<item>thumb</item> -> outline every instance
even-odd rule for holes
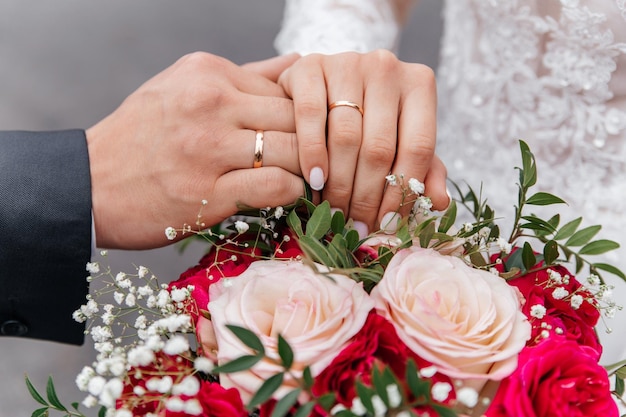
[[[293,54],[284,55],[260,61],[243,64],[242,67],[258,74],[276,83],[281,73],[289,67],[300,58],[300,55],[296,53],[291,53]]]

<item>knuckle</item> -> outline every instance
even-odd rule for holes
[[[341,119],[333,123],[331,130],[332,134],[328,138],[336,145],[345,148],[359,149],[361,141],[361,126],[345,119]]]
[[[318,117],[322,114],[325,114],[326,110],[325,105],[323,101],[319,100],[319,98],[313,94],[308,93],[300,96],[301,97],[294,98],[294,110],[296,118],[311,118]]]
[[[396,147],[395,137],[393,141],[388,138],[378,137],[371,140],[368,145],[364,149],[364,156],[368,162],[376,162],[377,164],[386,163],[391,164],[395,157],[396,153]]]
[[[395,70],[397,68],[401,61],[397,58],[395,54],[388,50],[384,49],[378,49],[370,53],[378,71],[385,73]]]
[[[368,195],[358,198],[354,198],[351,203],[350,213],[375,213],[379,211],[380,201],[372,195]]]

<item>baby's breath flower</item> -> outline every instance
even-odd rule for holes
[[[116,292],[118,291],[114,292],[114,297],[115,302],[121,305],[123,302],[125,298],[125,294],[121,292]]]
[[[397,184],[397,179],[396,175],[392,174],[388,175],[385,178],[388,184],[392,186],[396,186]]]
[[[569,293],[565,288],[561,287],[558,287],[553,290],[552,295],[554,299],[559,300],[565,298]]]
[[[90,379],[89,384],[88,382],[87,390],[91,395],[95,396],[99,396],[102,392],[106,383],[106,379],[101,376],[94,376],[94,377]]]
[[[247,222],[241,221],[237,220],[239,221],[235,221],[234,225],[236,230],[240,234],[247,232],[249,230],[249,226]]]
[[[396,414],[396,417],[410,417],[413,415],[408,411],[404,410]]]
[[[471,408],[475,407],[478,401],[478,392],[474,389],[467,387],[463,387],[456,392],[457,398],[458,401],[468,407]]]
[[[591,274],[587,279],[587,283],[591,286],[594,287],[600,285],[601,282],[599,276],[595,274]]]
[[[191,397],[195,396],[199,392],[200,388],[200,383],[196,377],[192,376],[187,376],[179,383],[174,385],[172,389],[172,395],[185,395]]]
[[[115,407],[116,401],[121,395],[123,391],[123,382],[117,378],[113,378],[107,382],[100,397],[100,403],[106,407],[111,408]]]
[[[127,409],[122,408],[117,410],[116,411],[115,417],[133,417],[133,415],[131,411]]]
[[[352,402],[351,408],[350,411],[358,416],[366,415],[367,411],[367,410],[359,397],[355,397]]]
[[[136,367],[141,366],[146,366],[153,362],[155,358],[154,352],[146,346],[139,346],[131,349],[128,353],[128,363],[132,366]]]
[[[485,226],[486,227],[482,227],[478,232],[478,235],[482,238],[488,238],[491,232],[491,230],[490,228]]]
[[[452,390],[452,386],[446,382],[437,382],[433,384],[431,390],[431,394],[433,398],[437,401],[442,402],[446,400]]]
[[[281,206],[277,206],[274,212],[274,216],[276,219],[280,219],[283,216],[284,212],[284,208]]]
[[[330,410],[330,414],[333,415],[339,414],[341,412],[347,410],[347,409],[343,404],[339,403],[338,403]]]
[[[183,353],[189,350],[189,344],[186,338],[182,337],[184,336],[177,335],[168,340],[165,344],[163,351],[167,354],[171,355],[175,355]]]
[[[167,375],[162,378],[154,377],[149,379],[146,383],[146,387],[148,390],[163,393],[169,392],[173,384],[173,379]]]
[[[168,240],[174,240],[177,236],[177,230],[172,227],[167,227],[165,230],[165,234]]]
[[[418,180],[414,178],[410,178],[408,182],[408,184],[410,189],[414,194],[421,195],[425,192],[425,187],[424,183],[423,183]]]
[[[91,329],[91,335],[94,341],[97,342],[105,342],[112,338],[113,336],[111,329],[108,327],[98,326],[96,326]]]
[[[436,374],[438,369],[434,366],[429,366],[427,367],[421,368],[418,373],[420,377],[426,378],[430,378]]]
[[[92,408],[96,406],[97,406],[98,402],[97,398],[91,395],[89,395],[82,401],[82,405],[87,408]]]
[[[181,289],[175,288],[171,290],[171,297],[174,302],[181,302],[185,300],[189,296],[189,292],[185,288]]]
[[[531,316],[538,319],[542,319],[545,316],[546,312],[546,308],[542,305],[538,304],[534,304],[536,305],[531,306],[530,313]]]
[[[87,319],[87,318],[81,310],[77,310],[73,312],[72,317],[74,320],[75,321],[79,323],[84,323]]]
[[[162,288],[157,295],[156,305],[161,308],[165,307],[169,304],[170,300],[170,294],[167,290],[163,289]]]
[[[386,386],[386,391],[390,406],[394,408],[399,406],[402,402],[402,396],[398,387],[396,384],[391,384]]]
[[[86,270],[91,274],[96,274],[100,272],[100,267],[98,262],[88,262],[86,265]]]
[[[385,416],[387,411],[387,407],[386,405],[379,395],[373,395],[371,398],[371,402],[374,409],[374,416],[377,417],[383,417]]]
[[[177,413],[183,412],[185,407],[184,401],[181,398],[177,397],[172,397],[166,400],[166,409],[172,412]]]
[[[584,298],[579,294],[575,294],[571,297],[570,302],[570,303],[573,309],[575,310],[579,308],[582,304],[584,300]]]
[[[499,237],[496,241],[496,245],[500,248],[500,251],[506,253],[504,254],[508,254],[510,253],[512,249],[512,244],[507,241],[503,238]]]
[[[559,284],[563,283],[563,277],[558,272],[551,269],[548,269],[547,272],[549,276],[549,279],[555,283]]]
[[[194,362],[194,368],[200,372],[207,373],[207,374],[212,372],[214,368],[214,366],[213,362],[209,359],[205,357],[197,357]]]
[[[125,300],[125,304],[129,307],[134,307],[136,304],[136,298],[134,294],[130,293],[126,296]]]
[[[133,393],[139,397],[141,397],[146,394],[147,391],[142,386],[138,385],[136,385],[133,389]]]
[[[147,325],[147,319],[145,315],[141,315],[137,317],[135,321],[134,326],[137,329],[145,329]]]
[[[75,380],[76,385],[80,391],[86,391],[90,380],[92,378],[97,374],[92,367],[85,366],[77,376]]]
[[[202,406],[198,400],[194,398],[193,398],[186,401],[185,402],[184,409],[184,413],[187,415],[200,415],[204,412]]]

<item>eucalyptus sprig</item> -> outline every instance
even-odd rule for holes
[[[79,404],[76,402],[72,403],[70,407],[65,406],[58,398],[52,377],[48,378],[46,386],[46,396],[41,395],[30,380],[28,376],[25,376],[25,383],[32,398],[38,403],[44,406],[34,411],[31,415],[31,417],[48,417],[51,410],[60,412],[65,417],[86,417],[79,409]],[[101,407],[98,414],[98,417],[104,417],[106,411],[106,407]]]

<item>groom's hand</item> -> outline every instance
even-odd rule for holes
[[[263,76],[240,67],[225,59],[206,53],[195,53],[186,56],[148,81],[132,94],[110,115],[86,131],[91,168],[93,209],[97,247],[140,249],[161,246],[168,243],[164,233],[166,227],[182,228],[185,223],[196,229],[196,220],[208,227],[236,213],[240,204],[255,207],[275,206],[289,204],[304,193],[298,160],[292,101],[285,96],[283,89]],[[264,131],[263,166],[253,169],[257,130]],[[272,63],[273,70],[279,73],[294,60],[282,58]],[[201,219],[196,217],[201,209]],[[201,207],[203,199],[208,203]]]

